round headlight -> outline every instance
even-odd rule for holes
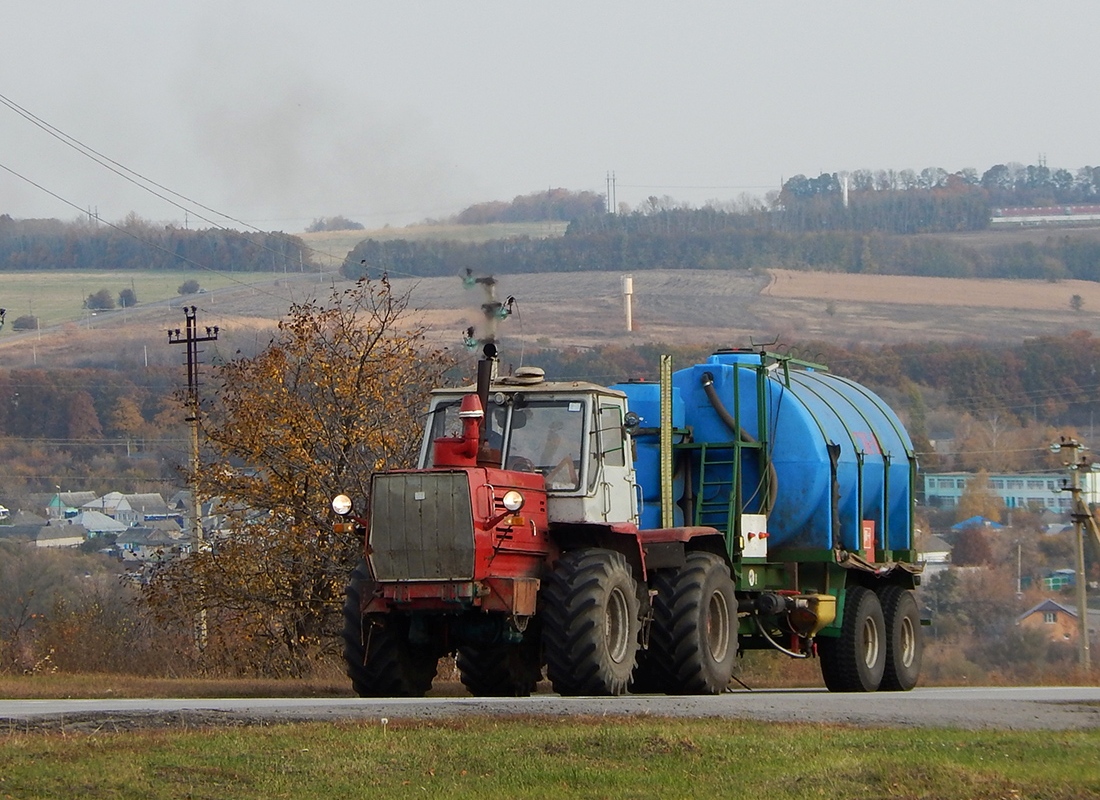
[[[334,512],[340,516],[344,516],[351,512],[352,506],[352,501],[347,495],[341,494],[332,499],[331,505]]]
[[[507,511],[515,512],[521,509],[524,504],[524,498],[522,494],[515,490],[510,490],[503,495],[502,502]]]

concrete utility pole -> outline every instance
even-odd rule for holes
[[[1081,500],[1080,471],[1092,469],[1100,465],[1092,464],[1080,453],[1088,449],[1074,438],[1060,437],[1060,441],[1050,444],[1050,452],[1057,453],[1067,449],[1070,453],[1069,460],[1064,462],[1069,474],[1068,480],[1063,480],[1063,489],[1072,493],[1072,507],[1071,518],[1074,524],[1076,561],[1075,568],[1075,596],[1077,608],[1079,665],[1086,673],[1091,667],[1090,649],[1087,620],[1087,590],[1084,556],[1084,525],[1091,520],[1091,512],[1086,504]]]
[[[186,344],[186,359],[188,375],[188,392],[187,397],[188,415],[186,419],[190,427],[190,467],[192,476],[197,475],[200,466],[199,455],[199,418],[200,412],[198,371],[199,367],[198,343],[217,340],[219,330],[217,326],[205,328],[205,335],[199,335],[197,328],[196,306],[185,307],[185,328],[183,332],[178,328],[168,330],[169,344]],[[192,532],[196,549],[200,552],[206,548],[201,516],[201,506],[193,477],[190,495]],[[204,607],[200,613],[197,635],[200,651],[206,645],[206,616]]]

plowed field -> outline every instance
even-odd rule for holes
[[[529,346],[559,347],[652,342],[731,346],[758,344],[796,345],[813,339],[839,344],[926,341],[1016,341],[1040,335],[1064,335],[1077,330],[1100,331],[1100,284],[1080,281],[1001,281],[856,275],[775,270],[753,273],[694,270],[634,272],[632,303],[633,331],[627,332],[621,272],[498,275],[498,298],[516,297],[516,312],[499,330],[507,351]],[[313,296],[326,301],[331,291],[349,287],[331,274],[289,275],[258,285],[213,287],[206,293],[108,313],[23,334],[6,328],[0,341],[0,358],[9,366],[111,365],[124,362],[177,364],[182,354],[168,345],[164,330],[183,324],[182,303],[196,304],[201,325],[219,325],[221,337],[207,352],[208,359],[255,351],[268,342],[273,327],[292,304]],[[456,278],[394,279],[394,290],[410,293],[410,309],[431,328],[433,340],[459,347],[465,328],[480,321],[481,290],[466,290]],[[1080,311],[1070,307],[1074,294],[1081,298]]]

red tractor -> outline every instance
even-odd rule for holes
[[[433,393],[420,468],[373,475],[369,514],[359,521],[366,532],[365,558],[350,582],[346,608],[345,653],[354,687],[362,696],[421,695],[431,686],[439,657],[455,651],[463,683],[476,695],[525,695],[532,691],[541,674],[544,657],[554,688],[565,694],[619,694],[629,685],[649,604],[635,508],[636,491],[624,433],[625,395],[593,384],[544,382],[540,370],[520,370],[515,377],[481,381],[485,391],[439,390]],[[335,510],[348,514],[351,501],[340,497]]]

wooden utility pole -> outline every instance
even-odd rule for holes
[[[1067,449],[1070,453],[1070,460],[1063,462],[1069,473],[1069,479],[1063,483],[1063,490],[1072,492],[1071,517],[1074,524],[1076,561],[1075,568],[1075,596],[1077,608],[1079,666],[1087,673],[1091,667],[1090,646],[1087,619],[1088,610],[1087,601],[1087,580],[1084,557],[1084,526],[1091,518],[1091,513],[1081,499],[1080,470],[1090,470],[1092,466],[1081,453],[1088,448],[1072,438],[1060,437],[1059,441],[1052,444],[1050,450],[1056,453]]]
[[[195,306],[185,307],[185,328],[182,332],[179,328],[168,330],[169,344],[186,344],[186,358],[188,378],[187,403],[188,413],[186,419],[190,427],[190,469],[192,477],[190,491],[191,519],[192,533],[197,551],[202,552],[206,547],[201,514],[201,504],[199,500],[195,478],[200,469],[199,434],[200,402],[199,397],[199,343],[218,340],[219,326],[205,327],[205,335],[198,334]],[[205,607],[200,612],[197,635],[200,651],[206,646],[206,616]]]

